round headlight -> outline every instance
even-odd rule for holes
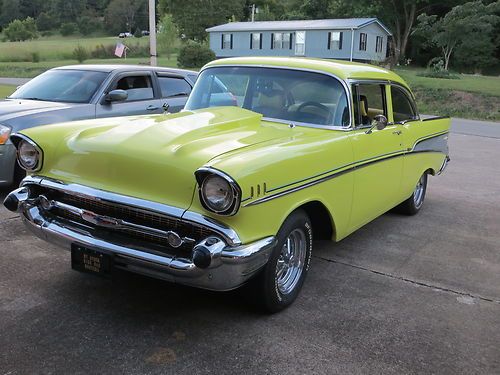
[[[30,143],[25,140],[21,140],[18,145],[18,159],[21,166],[25,169],[30,171],[35,170],[39,163],[40,154],[36,147]]]
[[[217,213],[221,213],[230,209],[234,199],[234,192],[228,181],[217,175],[209,175],[204,180],[201,187],[201,196],[206,206],[213,211]]]

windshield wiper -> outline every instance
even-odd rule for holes
[[[43,101],[51,101],[49,100],[36,97],[18,97],[16,98],[11,98],[14,99],[30,100]]]

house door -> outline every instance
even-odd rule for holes
[[[295,34],[295,55],[300,56],[304,56],[305,54],[305,36],[306,32],[304,31],[297,31]]]

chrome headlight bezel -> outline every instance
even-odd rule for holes
[[[210,167],[202,167],[195,172],[195,176],[198,183],[199,198],[202,205],[205,209],[218,215],[227,216],[235,215],[239,209],[241,201],[241,189],[234,179],[225,173],[214,168]],[[224,207],[218,208],[211,204],[209,197],[207,195],[206,188],[211,179],[221,179],[227,186],[228,192],[227,203]]]
[[[39,171],[42,167],[43,163],[43,152],[41,148],[32,140],[28,137],[24,135],[20,134],[14,134],[10,137],[15,146],[17,150],[17,161],[20,167],[29,172],[35,172]],[[36,158],[35,164],[33,166],[26,164],[23,160],[21,156],[22,148],[24,145],[33,151]]]

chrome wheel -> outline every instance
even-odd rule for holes
[[[423,203],[425,190],[426,178],[425,173],[419,180],[415,188],[413,195],[414,204],[417,209],[421,207]]]
[[[306,257],[307,247],[308,246],[305,232],[301,229],[294,229],[288,236],[282,248],[277,262],[275,279],[277,288],[281,294],[285,295],[292,292],[300,279],[304,266]]]

